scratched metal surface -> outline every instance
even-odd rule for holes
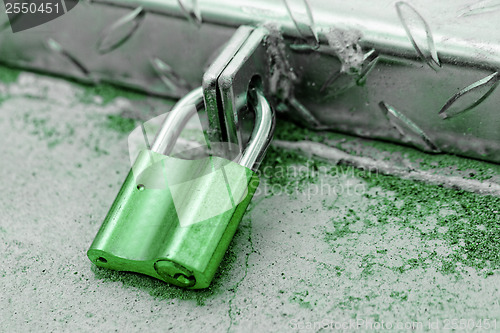
[[[88,82],[107,81],[169,97],[180,97],[191,88],[200,85],[202,73],[238,25],[276,22],[286,36],[286,52],[291,68],[297,78],[286,114],[313,128],[321,127],[366,137],[377,138],[411,145],[426,151],[452,153],[500,163],[500,120],[496,107],[500,101],[500,94],[496,91],[500,53],[500,35],[491,32],[498,30],[500,7],[497,1],[430,1],[416,0],[404,2],[382,1],[217,1],[82,1],[77,7],[58,19],[31,30],[15,34],[10,31],[5,14],[1,14],[2,24],[0,61],[25,68],[50,72]],[[356,71],[346,71],[353,63]],[[347,29],[347,36],[337,33]]]

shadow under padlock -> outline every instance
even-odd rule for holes
[[[208,287],[251,200],[259,182],[254,170],[264,155],[258,152],[265,151],[274,128],[274,115],[265,98],[258,92],[255,109],[256,121],[252,136],[244,152],[237,157],[238,162],[214,155],[194,160],[188,160],[170,156],[181,130],[197,108],[185,108],[189,104],[202,105],[203,101],[202,88],[195,90],[179,101],[165,120],[151,148],[140,152],[128,176],[88,252],[89,259],[98,266],[123,271],[132,271],[149,275],[178,286],[196,289]]]

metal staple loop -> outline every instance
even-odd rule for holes
[[[398,1],[395,6],[400,20],[415,50],[421,59],[428,64],[430,68],[436,70],[436,66],[441,68],[441,64],[437,53],[433,36],[430,26],[418,11],[408,3],[404,1]],[[416,22],[423,28],[423,31],[426,36],[426,43],[422,44],[416,39],[416,35],[420,32],[411,26],[412,21],[411,18],[412,16],[416,18]]]
[[[307,21],[305,22],[298,20],[298,13],[293,10],[289,3],[290,0],[283,0],[287,11],[296,28],[298,33],[306,40],[313,36],[315,45],[316,48],[319,44],[319,38],[316,29],[311,7],[308,0],[300,0],[302,4],[302,7],[306,13]],[[308,31],[306,32],[304,31],[304,27]]]
[[[398,131],[408,142],[412,142],[415,146],[419,147],[420,143],[412,138],[407,131],[409,131],[417,136],[426,145],[421,148],[427,148],[434,152],[439,152],[440,150],[433,142],[425,132],[416,124],[402,113],[390,105],[382,101],[379,104],[382,110],[393,127],[395,127]],[[400,124],[401,124],[405,127],[401,129],[400,125],[391,120],[390,116],[394,117],[399,120]]]
[[[46,41],[46,45],[47,45],[49,49],[61,55],[67,59],[68,59],[71,64],[86,77],[91,77],[91,73],[90,72],[83,63],[68,51],[63,48],[60,44],[53,39],[49,37]]]
[[[202,23],[202,19],[201,12],[199,7],[198,0],[177,0],[179,7],[189,22],[193,24],[198,27],[200,27]],[[185,1],[190,1],[190,5],[189,7],[184,4]]]
[[[105,54],[110,52],[121,46],[123,44],[136,32],[145,16],[145,9],[141,6],[138,7],[130,13],[124,16],[115,22],[103,31],[97,43],[97,49],[100,54]]]
[[[476,107],[484,101],[496,88],[500,80],[500,76],[499,72],[496,72],[484,78],[479,80],[464,88],[460,91],[451,97],[445,104],[439,112],[439,115],[444,119],[448,119],[464,112],[471,110]],[[457,108],[459,109],[452,112],[450,111],[454,105],[465,97],[475,92],[479,92],[480,97],[475,100],[471,103],[467,105]]]
[[[160,78],[166,87],[172,95],[182,96],[187,93],[190,89],[189,84],[168,65],[157,57],[153,57],[150,61],[152,67],[156,73]]]
[[[200,87],[193,90],[177,102],[166,118],[151,147],[151,151],[166,155],[170,154],[181,132],[190,118],[196,114],[198,108],[203,105],[203,88]],[[273,112],[268,102],[264,96],[260,91],[256,90],[256,104],[254,105],[255,117],[255,123],[250,140],[241,155],[239,164],[247,168],[255,171],[259,165],[269,144],[274,131],[275,117]]]

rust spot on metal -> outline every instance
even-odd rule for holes
[[[267,60],[269,71],[269,79],[270,92],[281,100],[285,100],[293,95],[293,85],[298,79],[296,74],[288,60],[287,55],[285,42],[277,26],[273,24],[267,24],[263,26],[269,31],[269,33],[265,40],[265,44],[267,56]]]
[[[286,50],[286,44],[277,26],[271,23],[264,25],[269,32],[265,42],[269,76],[268,80],[271,94],[275,96],[281,105],[295,110],[306,122],[308,126],[315,128],[319,127],[320,123],[311,112],[301,103],[294,97],[294,85],[298,79],[297,75],[288,60]]]
[[[359,43],[361,36],[361,32],[354,30],[331,29],[328,33],[324,33],[328,41],[328,45],[332,52],[338,57],[342,64],[340,71],[349,74],[359,74],[364,61],[365,60],[363,51]]]

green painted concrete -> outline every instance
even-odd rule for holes
[[[331,165],[272,147],[262,167],[262,182],[237,232],[210,289],[199,291],[183,290],[146,276],[111,271],[93,266],[86,257],[86,253],[130,167],[126,135],[136,125],[168,110],[173,103],[107,87],[87,87],[59,79],[5,69],[0,71],[0,129],[3,155],[0,159],[2,191],[0,203],[0,304],[0,330],[7,332],[35,331],[150,332],[182,331],[287,332],[297,327],[312,331],[331,331],[320,326],[359,320],[359,331],[368,331],[382,322],[400,326],[412,323],[426,331],[438,324],[441,331],[451,319],[472,319],[475,325],[488,318],[491,332],[494,319],[500,331],[500,260],[499,256],[500,224],[500,199],[366,172],[345,166]],[[358,153],[377,155],[397,163],[407,159],[423,168],[484,179],[499,178],[499,166],[442,155],[429,156],[411,149],[378,142],[361,141],[338,134],[327,135],[312,133],[280,120],[277,137],[282,140],[319,140]]]

